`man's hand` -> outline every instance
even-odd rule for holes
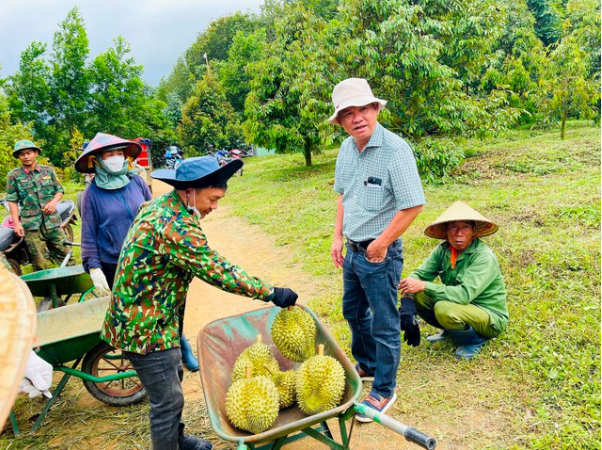
[[[24,237],[25,235],[25,231],[21,223],[17,223],[14,227],[14,232],[20,237]]]
[[[369,262],[376,263],[383,262],[387,255],[388,247],[389,246],[381,244],[376,238],[367,248],[366,251],[366,256]]]
[[[343,250],[344,244],[342,238],[335,238],[330,251],[331,255],[335,268],[339,268],[343,267],[344,261]]]
[[[274,291],[273,296],[270,300],[277,306],[282,308],[286,308],[289,306],[294,306],[298,296],[294,291],[288,288],[284,288],[274,287]]]
[[[46,204],[42,209],[43,213],[47,215],[49,215],[55,212],[56,210],[56,205],[57,203],[53,200],[52,200]]]
[[[410,278],[406,278],[401,280],[398,287],[398,290],[401,290],[403,294],[413,294],[424,291],[426,286],[426,282],[419,280]]]

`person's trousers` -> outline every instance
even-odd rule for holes
[[[117,264],[115,263],[109,263],[101,261],[100,260],[100,264],[103,272],[106,278],[109,288],[112,289],[117,268]]]
[[[403,263],[401,242],[399,240],[389,246],[386,259],[379,263],[370,263],[362,251],[356,251],[348,244],[343,268],[344,288],[342,307],[344,317],[350,326],[352,340],[351,345],[352,353],[362,370],[375,374],[371,392],[386,397],[392,396],[396,385],[396,375],[399,364],[401,347],[399,314],[397,306],[398,299],[397,288],[401,275]]]
[[[132,364],[140,380],[148,393],[150,404],[150,425],[153,450],[179,450],[179,440],[183,434],[184,425],[180,423],[184,404],[184,397],[181,382],[183,375],[183,369],[181,359],[181,351],[178,347],[166,350],[153,352],[143,355],[130,352],[123,352],[126,357]]]
[[[32,264],[36,271],[50,268],[51,264],[45,256],[45,251],[47,247],[51,257],[60,265],[68,254],[68,250],[63,243],[67,238],[62,228],[58,227],[47,229],[43,223],[38,230],[25,230],[25,241],[32,259]],[[68,263],[69,267],[75,265],[75,261],[72,257]]]
[[[478,334],[487,338],[496,337],[499,333],[492,324],[490,316],[484,309],[472,304],[464,305],[448,301],[436,301],[423,292],[420,292],[415,295],[415,302],[418,314],[424,320],[431,325],[440,328],[448,330],[461,330],[466,329],[466,325],[471,325]]]

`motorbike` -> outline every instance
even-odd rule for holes
[[[236,159],[241,159],[241,155],[238,153],[233,153],[233,151],[228,152],[224,151],[218,151],[215,155],[216,158],[220,167],[225,165],[230,162]],[[237,176],[243,176],[243,167],[237,171]]]
[[[170,157],[172,158],[167,158],[165,164],[165,168],[170,169],[175,169],[183,160],[182,156],[177,155],[175,156]]]
[[[0,250],[6,257],[14,273],[20,276],[22,273],[22,265],[31,264],[32,259],[24,239],[14,232],[14,223],[10,215],[4,219],[0,225]],[[68,241],[74,241],[74,233],[73,226],[77,221],[75,201],[69,200],[62,200],[57,205],[57,210],[61,218],[61,223],[60,227],[64,230]],[[8,211],[8,202],[2,200],[4,206]],[[48,259],[50,254],[46,254]]]

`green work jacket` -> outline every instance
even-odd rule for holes
[[[448,301],[464,305],[473,304],[485,310],[490,316],[494,327],[501,331],[506,329],[509,317],[507,306],[507,293],[497,258],[493,251],[485,244],[477,238],[457,257],[455,269],[452,269],[450,261],[451,251],[449,243],[444,242],[437,246],[425,261],[408,276],[412,278],[427,281],[424,293],[436,301]],[[432,283],[438,276],[442,284]]]
[[[180,324],[190,283],[195,276],[224,291],[267,301],[272,297],[272,286],[233,265],[209,247],[198,218],[188,211],[175,190],[142,205],[141,209],[130,228],[121,250],[111,301],[101,332],[101,338],[113,346],[135,353],[142,354],[180,346]],[[204,298],[196,298],[191,300],[202,302]]]
[[[34,169],[28,170],[23,167],[16,168],[7,175],[6,188],[6,195],[5,199],[10,202],[18,203],[20,207],[20,221],[25,230],[35,231],[40,229],[43,223],[47,229],[58,228],[61,224],[60,214],[56,211],[50,215],[46,215],[42,212],[42,208],[53,199],[56,194],[64,192],[53,168],[46,166],[37,164]]]

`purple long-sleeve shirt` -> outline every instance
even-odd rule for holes
[[[93,181],[84,192],[82,202],[82,237],[81,241],[82,247],[82,259],[85,270],[89,272],[93,268],[101,268],[100,262],[117,264],[122,245],[129,229],[142,203],[152,198],[151,192],[143,179],[135,174],[127,185],[122,188],[114,190],[106,190],[98,187]]]

